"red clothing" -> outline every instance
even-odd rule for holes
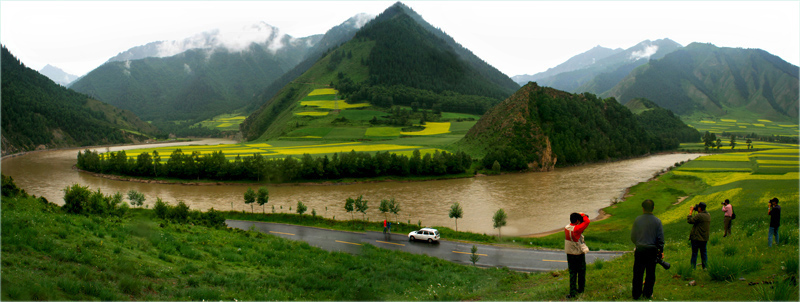
[[[383,223],[384,228],[388,227],[387,226],[387,222],[385,219]]]
[[[583,218],[583,222],[581,223],[570,223],[571,226],[574,226],[572,233],[573,238],[571,240],[569,236],[570,232],[566,227],[564,231],[565,235],[565,240],[571,241],[575,241],[575,242],[579,241],[583,231],[587,228],[590,222],[589,217],[585,214],[581,214]]]

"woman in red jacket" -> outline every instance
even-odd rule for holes
[[[588,226],[590,221],[587,215],[583,213],[572,213],[570,216],[570,224],[565,227],[565,251],[567,255],[568,265],[570,277],[570,291],[566,298],[572,298],[579,294],[584,292],[586,268],[585,254],[589,251],[584,242],[582,233]]]

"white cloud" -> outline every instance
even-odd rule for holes
[[[656,53],[658,50],[658,46],[656,45],[647,45],[641,50],[635,51],[631,54],[630,58],[633,62],[634,61],[645,58],[649,59],[649,57]]]

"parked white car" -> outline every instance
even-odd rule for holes
[[[408,235],[409,241],[419,240],[423,240],[429,242],[437,241],[440,239],[440,235],[437,229],[427,228],[422,228],[422,229],[410,232]]]

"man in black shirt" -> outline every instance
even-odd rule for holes
[[[634,300],[638,300],[641,295],[648,299],[652,298],[654,284],[656,279],[655,273],[656,261],[660,253],[663,258],[664,237],[662,224],[660,220],[653,215],[654,203],[652,200],[648,199],[642,202],[643,214],[637,217],[633,225],[631,233],[631,240],[635,245],[632,287],[632,296]],[[643,284],[642,279],[646,271],[646,277]]]
[[[772,238],[774,234],[776,245],[780,244],[779,243],[779,236],[778,229],[780,225],[780,212],[781,208],[778,204],[778,198],[773,198],[770,202],[769,208],[768,215],[770,215],[770,224],[768,238],[768,243],[769,247],[772,247]]]

